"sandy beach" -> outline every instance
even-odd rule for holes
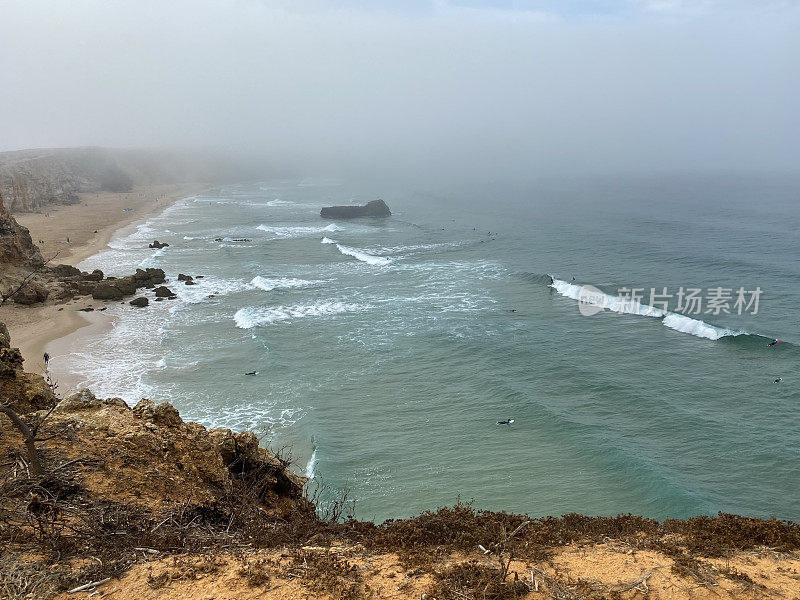
[[[67,206],[54,206],[41,213],[21,213],[13,215],[19,223],[29,229],[33,240],[39,247],[45,260],[52,259],[52,264],[66,264],[75,265],[105,248],[117,230],[147,218],[176,200],[208,187],[202,184],[138,186],[128,193],[82,193],[80,203]],[[101,308],[104,303],[88,297],[81,297],[64,304],[48,304],[40,306],[22,306],[8,303],[0,308],[0,321],[6,324],[14,342],[21,350],[27,371],[41,373],[45,371],[43,356],[45,351],[56,357],[60,346],[54,342],[91,324],[95,327],[111,327],[111,319],[102,319],[100,311],[92,313],[93,318],[87,318],[89,313],[81,311],[88,307]],[[74,389],[76,382],[62,381],[62,391]]]

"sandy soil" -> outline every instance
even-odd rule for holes
[[[512,562],[509,579],[519,578],[528,584],[530,591],[517,597],[533,600],[616,598],[623,600],[642,598],[682,600],[753,598],[797,598],[800,593],[800,560],[795,556],[764,551],[737,554],[726,559],[708,561],[708,578],[697,578],[673,569],[674,561],[668,556],[652,551],[638,551],[603,544],[590,546],[575,545],[559,548],[553,560],[543,563]],[[354,567],[368,587],[359,595],[348,596],[320,586],[321,578],[298,564],[290,565],[286,553],[262,551],[238,555],[178,556],[137,565],[119,579],[113,579],[94,589],[78,594],[62,594],[59,599],[87,597],[92,592],[117,600],[198,599],[230,600],[268,598],[277,600],[349,597],[400,599],[436,598],[431,591],[432,576],[417,569],[405,569],[396,554],[370,555],[353,548],[309,549],[311,553],[334,553]],[[473,556],[453,557],[436,566],[437,571],[457,563],[469,563],[497,567],[496,563],[477,554]],[[481,598],[480,592],[464,590],[454,592],[453,598],[468,600]]]
[[[206,187],[200,184],[139,186],[129,193],[89,193],[81,195],[81,202],[77,205],[53,207],[42,213],[21,213],[13,215],[19,223],[29,229],[33,240],[38,244],[46,260],[53,257],[53,264],[61,263],[75,265],[105,248],[115,232],[123,227],[142,220],[176,200]],[[81,309],[91,306],[98,310],[104,303],[87,298],[80,298],[66,304],[28,307],[8,303],[0,308],[0,322],[5,322],[14,341],[24,355],[26,371],[43,373],[45,367],[43,357],[45,350],[55,357],[62,347],[58,344],[48,344],[90,324]],[[74,388],[74,381],[67,386]]]

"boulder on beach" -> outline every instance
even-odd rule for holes
[[[104,275],[103,271],[99,269],[95,269],[90,273],[83,274],[83,280],[88,281],[101,281],[104,279]]]
[[[391,216],[391,212],[389,208],[383,200],[380,199],[368,202],[365,206],[351,206],[349,205],[325,207],[321,209],[320,214],[323,218],[340,219],[364,217],[386,217]]]
[[[81,276],[81,271],[77,268],[73,266],[64,264],[59,264],[51,267],[51,271],[54,276],[62,278],[70,277]]]
[[[33,278],[22,285],[11,297],[14,303],[24,305],[29,305],[44,302],[48,299],[50,292],[48,288],[37,278]]]
[[[99,300],[122,300],[125,295],[117,284],[117,280],[106,280],[97,283],[91,291],[92,298]]]
[[[138,297],[128,303],[131,305],[137,307],[145,307],[149,305],[149,301],[148,298],[144,297]]]

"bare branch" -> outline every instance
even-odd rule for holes
[[[44,476],[44,471],[40,461],[38,451],[35,444],[36,442],[35,435],[30,428],[8,404],[0,404],[0,413],[6,414],[21,434],[25,443],[32,474],[36,477],[40,477]]]
[[[0,294],[0,305],[3,305],[7,301],[12,298],[31,282],[34,276],[41,271],[60,254],[57,251],[53,256],[48,259],[38,266],[25,276],[20,284],[10,292],[4,295]]]

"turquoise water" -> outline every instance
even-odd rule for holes
[[[800,339],[798,181],[779,178],[666,177],[633,179],[424,191],[316,180],[233,185],[181,201],[138,227],[120,232],[109,249],[80,265],[122,275],[137,266],[161,266],[174,281],[179,272],[206,276],[195,287],[171,282],[181,297],[140,310],[118,304],[109,310],[117,319],[113,330],[71,354],[54,359],[54,368],[76,370],[98,394],[169,401],[187,418],[209,425],[254,430],[275,448],[291,447],[299,471],[325,483],[330,498],[347,488],[361,518],[383,520],[470,498],[480,507],[545,515],[575,511],[590,514],[638,513],[661,518],[723,511],[800,520],[800,392],[798,366]],[[620,288],[702,288],[762,289],[757,314],[700,314],[688,319],[606,311],[583,317],[575,290],[587,283],[614,297]],[[322,205],[367,201],[380,196],[394,211],[392,218],[330,222],[317,216]],[[152,238],[171,243],[163,252],[146,248]],[[511,428],[495,425],[507,416],[516,419]],[[784,343],[766,347],[773,336]]]

